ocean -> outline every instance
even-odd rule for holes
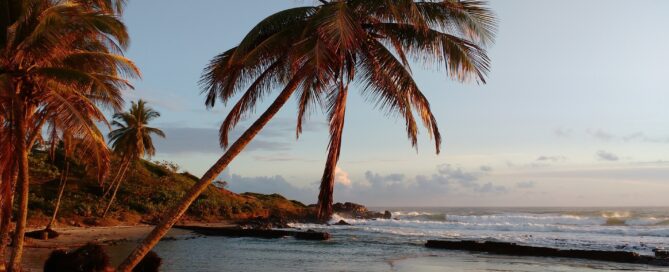
[[[165,259],[164,271],[409,271],[669,271],[669,268],[571,259],[530,257],[516,257],[425,248],[424,244],[428,239],[487,240],[514,242],[521,244],[569,249],[591,249],[632,251],[651,256],[655,248],[669,248],[669,208],[409,208],[388,208],[380,207],[373,210],[390,210],[394,219],[384,220],[343,219],[352,225],[344,226],[305,224],[291,224],[296,228],[331,232],[332,240],[322,242],[296,240],[292,238],[274,239],[210,237],[199,236],[160,242],[155,251]],[[120,257],[131,248],[132,244],[120,244],[111,248]],[[336,214],[332,222],[342,220]]]

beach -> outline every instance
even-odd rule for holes
[[[134,225],[132,226],[88,227],[76,227],[54,228],[61,235],[54,239],[42,240],[26,238],[26,245],[27,249],[24,254],[24,267],[30,271],[42,271],[42,267],[44,262],[53,249],[71,249],[79,247],[88,243],[94,243],[102,245],[108,248],[113,248],[116,244],[133,245],[145,237],[154,227],[150,225]],[[173,228],[162,240],[172,240],[193,238],[196,235],[190,231],[184,230],[177,228]],[[216,223],[201,223],[193,222],[188,225],[202,226],[221,227],[234,226],[234,224],[228,221]],[[116,250],[114,256],[114,261],[120,262],[122,252]]]

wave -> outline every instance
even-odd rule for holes
[[[347,228],[365,228],[370,231],[398,232],[395,234],[401,234],[425,236],[445,236],[474,231],[496,233],[501,232],[522,234],[527,233],[560,233],[583,234],[595,234],[621,236],[628,236],[669,237],[669,219],[651,217],[631,219],[621,219],[613,217],[608,218],[553,214],[509,214],[487,215],[445,215],[443,220],[439,214],[422,212],[396,212],[393,219],[378,219],[374,220],[356,219],[347,219],[335,214],[331,220],[333,224],[340,220],[344,220],[352,225]],[[294,224],[295,227],[318,227],[313,225]],[[431,220],[431,218],[438,218],[438,220]]]
[[[629,250],[652,255],[652,249],[656,247],[669,247],[669,219],[661,213],[645,214],[636,217],[632,214],[592,212],[585,214],[549,213],[511,212],[492,214],[445,213],[424,211],[395,211],[392,219],[377,219],[373,220],[344,218],[335,214],[330,223],[334,224],[340,220],[344,220],[352,225],[341,226],[335,225],[328,226],[308,224],[292,224],[292,227],[303,228],[324,228],[335,233],[354,233],[355,237],[380,236],[384,241],[394,239],[407,240],[415,242],[427,239],[459,239],[494,240],[523,243],[532,245],[571,248],[618,250]]]
[[[425,221],[440,221],[470,223],[483,224],[503,224],[507,223],[518,224],[542,224],[565,225],[588,226],[658,226],[669,225],[669,218],[644,217],[640,218],[633,217],[630,212],[602,212],[597,215],[579,215],[548,213],[542,214],[520,213],[506,213],[486,215],[463,215],[414,211],[406,212],[401,211],[392,213],[394,219],[414,221],[416,220]]]

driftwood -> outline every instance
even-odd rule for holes
[[[463,250],[479,252],[484,252],[492,254],[519,256],[552,257],[571,258],[627,263],[631,263],[663,266],[669,266],[669,260],[648,256],[640,255],[634,252],[620,251],[588,250],[564,249],[519,245],[515,243],[486,241],[485,242],[473,241],[456,241],[428,240],[425,246],[429,248],[434,248],[456,250]]]
[[[293,236],[297,239],[306,240],[327,240],[330,238],[330,234],[326,232],[317,232],[312,230],[304,231],[293,231],[269,229],[254,229],[252,228],[248,229],[237,227],[215,227],[193,226],[174,226],[177,228],[189,230],[199,234],[210,236],[242,237],[253,237],[271,239],[280,238],[288,236]]]

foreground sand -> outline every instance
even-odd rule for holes
[[[57,238],[48,240],[39,240],[26,238],[26,247],[23,260],[24,268],[28,271],[42,271],[44,262],[52,250],[57,249],[69,249],[78,247],[90,242],[105,245],[109,245],[125,241],[138,242],[146,236],[154,227],[150,225],[136,225],[134,226],[94,227],[80,227],[54,228],[61,235]],[[163,239],[176,239],[195,235],[191,231],[176,229],[172,229]],[[220,223],[190,223],[187,225],[208,226],[233,226],[234,224],[230,222],[222,222]]]

